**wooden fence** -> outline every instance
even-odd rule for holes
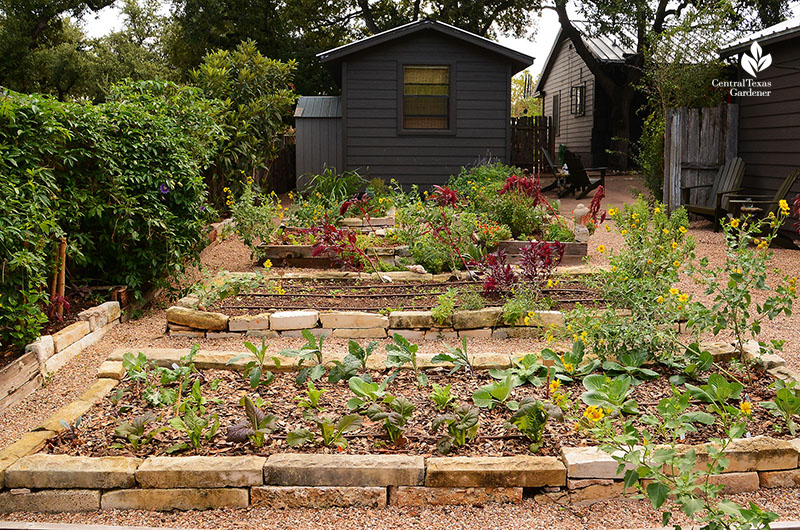
[[[553,151],[552,118],[548,116],[523,116],[518,118],[511,118],[511,165],[528,169],[535,173],[543,171],[545,164],[540,148],[545,147],[551,154]]]
[[[681,187],[712,183],[720,166],[728,160],[737,156],[738,104],[724,104],[713,108],[690,109],[685,107],[667,110],[665,128],[665,157],[663,200],[669,211],[681,206]],[[707,201],[710,188],[700,188],[691,191],[690,202],[695,203]]]

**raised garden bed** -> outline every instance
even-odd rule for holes
[[[524,495],[546,504],[590,501],[623,496],[622,477],[613,458],[591,446],[567,423],[548,422],[541,454],[531,455],[524,440],[498,426],[509,413],[503,406],[491,411],[482,410],[478,438],[447,456],[438,456],[428,428],[436,413],[426,402],[429,389],[419,390],[409,374],[402,374],[390,387],[391,393],[409,398],[416,408],[401,445],[390,444],[377,422],[365,421],[359,430],[345,435],[349,445],[343,450],[313,446],[289,449],[284,438],[288,431],[305,423],[292,399],[302,391],[292,380],[294,373],[278,373],[275,382],[255,392],[245,385],[240,374],[220,370],[243,369],[245,360],[230,362],[234,353],[198,351],[194,363],[200,371],[189,378],[204,378],[203,395],[207,398],[220,397],[219,404],[207,400],[208,413],[220,413],[221,432],[244,417],[239,396],[261,394],[279,420],[262,448],[222,441],[222,433],[201,446],[197,455],[163,456],[166,446],[177,439],[173,432],[162,432],[140,449],[111,448],[116,421],[129,419],[143,410],[137,400],[142,386],[126,379],[121,360],[126,350],[114,351],[99,372],[100,379],[78,400],[60,410],[39,427],[0,453],[0,511],[91,511],[99,509],[151,509],[155,510],[263,507],[279,508],[451,504],[484,504],[488,502],[520,502]],[[772,487],[797,487],[799,441],[759,435],[772,431],[772,418],[755,409],[748,425],[752,437],[734,440],[725,451],[731,462],[725,473],[710,478],[730,494]],[[421,363],[432,381],[452,384],[456,393],[468,392],[488,380],[485,370],[509,365],[513,358],[494,354],[474,355],[475,374],[449,376],[426,357]],[[745,389],[754,400],[771,398],[765,385],[774,377],[796,380],[796,376],[772,358]],[[320,381],[318,386],[325,389],[321,403],[333,417],[347,412],[345,386]],[[637,387],[639,407],[648,410],[656,405],[651,402],[670,393],[661,380]],[[145,354],[160,366],[172,366],[189,350],[144,350]],[[700,454],[707,454],[703,441],[715,433],[712,427],[687,439]],[[539,397],[543,389],[527,385],[516,388],[514,398],[529,394]],[[375,378],[383,377],[377,353],[370,361]],[[155,427],[172,415],[172,407],[162,407]],[[719,359],[731,354],[729,349],[717,345],[715,353]],[[85,419],[76,430],[69,428],[80,415]],[[571,393],[579,392],[577,383],[563,387]],[[328,365],[341,355],[326,355]],[[210,388],[213,379],[220,381],[215,391]]]

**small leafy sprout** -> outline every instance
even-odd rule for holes
[[[294,398],[298,402],[298,406],[305,409],[315,409],[321,411],[320,402],[321,395],[326,391],[323,389],[317,389],[312,381],[308,380],[307,383],[307,389],[304,394]]]
[[[393,378],[392,376],[387,376],[381,384],[366,381],[358,377],[351,378],[348,383],[351,390],[356,396],[347,401],[347,406],[349,410],[358,410],[380,401],[389,402],[394,398],[386,393],[386,388]]]
[[[414,407],[408,400],[402,397],[398,397],[390,400],[388,403],[390,410],[386,411],[377,403],[372,405],[365,411],[365,415],[372,421],[382,421],[385,429],[392,443],[397,444],[402,437],[403,432],[406,425],[413,413]]]
[[[548,348],[542,350],[542,358],[546,360],[552,360],[554,363],[550,370],[552,376],[565,382],[571,382],[576,378],[581,378],[593,372],[600,366],[601,362],[599,359],[595,359],[583,365],[585,350],[585,344],[581,339],[574,341],[572,350],[561,355]]]
[[[80,427],[84,420],[83,416],[79,416],[79,417],[75,419],[74,423],[71,424],[65,420],[61,419],[60,418],[59,423],[63,428],[62,436],[74,442],[79,442],[79,431]]]
[[[148,406],[156,408],[164,406],[170,406],[176,403],[179,397],[178,390],[174,388],[168,388],[147,385],[149,386],[142,391],[142,398]]]
[[[326,447],[335,446],[340,450],[344,450],[347,446],[347,442],[343,435],[360,428],[362,424],[362,418],[357,414],[351,414],[341,417],[338,421],[334,423],[333,419],[325,416],[318,416],[309,410],[304,412],[304,418],[308,421],[315,423],[320,433],[319,441]],[[286,441],[290,447],[297,447],[306,443],[313,443],[317,441],[315,435],[309,429],[301,428],[287,434]]]
[[[256,448],[262,447],[266,439],[267,435],[275,430],[275,416],[265,413],[255,405],[249,397],[244,396],[242,402],[245,409],[246,420],[228,427],[226,440],[235,443],[242,443],[249,440]]]
[[[359,371],[366,371],[366,364],[368,359],[378,345],[377,341],[370,342],[366,348],[362,348],[358,343],[351,339],[348,344],[349,352],[341,362],[337,360],[333,361],[334,365],[328,375],[329,382],[336,383],[343,380],[347,381],[354,376],[358,375]]]
[[[776,396],[774,401],[765,402],[761,402],[760,405],[774,415],[784,419],[791,435],[795,436],[797,432],[797,426],[792,417],[800,412],[800,396],[798,396],[798,390],[795,388],[797,383],[794,380],[787,383],[778,378],[772,386],[776,389]]]
[[[398,333],[394,333],[392,338],[394,342],[386,345],[387,359],[385,363],[387,368],[394,369],[395,374],[409,363],[413,371],[419,387],[427,386],[428,382],[427,375],[418,368],[417,357],[418,345],[410,343],[407,339]]]
[[[646,350],[631,351],[620,354],[618,358],[619,362],[611,361],[604,361],[601,368],[610,375],[626,375],[631,378],[633,384],[638,385],[644,380],[656,379],[659,375],[657,372],[643,367],[648,358],[648,353]]]
[[[149,363],[144,353],[140,352],[135,357],[133,353],[128,352],[123,355],[122,363],[126,371],[126,376],[133,382],[146,382],[148,377],[148,371]]]
[[[512,367],[505,370],[497,369],[493,369],[489,371],[490,376],[496,379],[504,379],[509,375],[514,376],[514,386],[521,386],[528,383],[540,388],[544,383],[547,373],[547,368],[539,363],[537,355],[532,354],[528,354],[517,360],[512,360]]]
[[[525,397],[519,404],[519,408],[505,424],[505,429],[516,429],[526,437],[530,441],[529,450],[534,453],[538,451],[543,445],[543,434],[549,415],[542,402],[530,397]]]
[[[587,375],[583,380],[583,386],[588,390],[581,395],[582,401],[587,405],[608,411],[630,414],[639,414],[638,405],[630,396],[633,390],[632,379],[626,375],[622,375],[611,378],[602,374]]]
[[[431,400],[433,401],[437,409],[441,412],[445,410],[450,405],[455,402],[455,397],[451,393],[451,385],[447,385],[443,387],[433,382],[432,386],[433,390],[430,395]]]
[[[116,412],[120,414],[126,413],[132,409],[131,405],[121,403],[123,399],[127,393],[122,388],[118,387],[113,393],[109,395],[109,399],[113,405],[117,408]]]
[[[461,405],[455,409],[452,413],[442,415],[437,417],[432,424],[432,432],[437,433],[442,426],[446,426],[447,433],[437,441],[437,450],[442,454],[446,454],[450,452],[453,447],[462,447],[468,442],[474,439],[479,428],[479,409],[468,405]]]
[[[173,445],[165,451],[169,454],[182,451],[192,447],[197,452],[204,441],[209,441],[215,436],[219,428],[219,420],[217,414],[213,414],[209,419],[197,414],[192,408],[187,408],[183,417],[177,417],[173,418],[169,421],[169,425],[174,429],[183,432],[189,439],[189,443],[184,442]]]
[[[164,386],[173,384],[177,382],[181,382],[189,375],[197,372],[194,362],[194,358],[199,350],[199,345],[194,344],[188,354],[180,358],[179,363],[173,363],[171,368],[158,367],[157,369],[160,374],[160,383]]]
[[[503,379],[481,387],[472,396],[475,406],[482,408],[487,408],[490,410],[501,404],[505,404],[509,410],[517,410],[519,406],[518,402],[509,399],[515,387],[515,380],[514,376],[509,374]]]
[[[202,395],[201,383],[199,379],[196,379],[193,384],[191,390],[182,403],[178,404],[176,408],[181,412],[185,411],[189,408],[195,409],[200,415],[204,415],[206,412],[206,405],[209,403],[219,403],[221,399],[217,398],[209,399]]]
[[[244,342],[244,346],[251,352],[248,354],[237,355],[229,360],[225,365],[230,365],[246,358],[255,357],[244,366],[243,375],[249,382],[252,389],[256,388],[260,385],[270,385],[274,380],[274,374],[270,371],[265,369],[266,356],[269,344],[262,338],[262,345],[259,347],[250,342]],[[276,367],[280,368],[280,361],[278,357],[274,356],[272,358],[276,364]]]
[[[473,369],[467,353],[467,337],[462,337],[462,347],[458,348],[453,348],[448,345],[444,345],[448,352],[449,353],[444,353],[438,354],[432,358],[432,362],[446,362],[451,363],[454,365],[449,374],[451,375],[463,368],[468,375],[472,375]]]
[[[322,351],[322,347],[325,336],[321,335],[318,340],[309,330],[305,329],[301,333],[308,343],[297,349],[285,349],[278,353],[281,355],[297,358],[299,371],[296,377],[296,383],[300,385],[304,384],[309,378],[314,381],[318,380],[324,375],[325,371],[323,364]],[[308,367],[302,367],[306,361],[315,362],[314,366]]]
[[[115,430],[115,436],[127,441],[135,451],[141,446],[147,444],[158,434],[168,429],[167,425],[155,429],[147,430],[147,425],[157,419],[156,415],[149,411],[135,417],[129,422],[122,422]],[[122,444],[117,444],[120,448]]]

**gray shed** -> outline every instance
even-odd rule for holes
[[[297,176],[319,172],[323,165],[336,166],[338,171],[355,170],[369,178],[395,179],[404,186],[415,184],[425,188],[446,182],[450,175],[488,155],[508,164],[510,157],[510,85],[512,75],[533,64],[532,58],[479,36],[443,23],[430,20],[419,20],[317,55],[341,86],[342,99],[310,97],[300,99],[297,114]],[[298,187],[302,189],[303,179],[298,178]]]
[[[302,190],[305,185],[304,176],[321,173],[326,165],[338,168],[342,168],[342,155],[341,124],[342,112],[341,97],[335,96],[302,96],[299,100],[294,114],[296,130],[296,154],[297,188]]]

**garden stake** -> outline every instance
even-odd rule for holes
[[[554,360],[550,359],[543,359],[542,363],[547,369],[546,392],[546,398],[550,400],[550,369],[554,364]]]
[[[65,272],[66,250],[66,239],[62,237],[58,251],[58,261],[59,265],[57,287],[57,294],[56,311],[59,321],[63,318],[63,305],[65,290]]]

